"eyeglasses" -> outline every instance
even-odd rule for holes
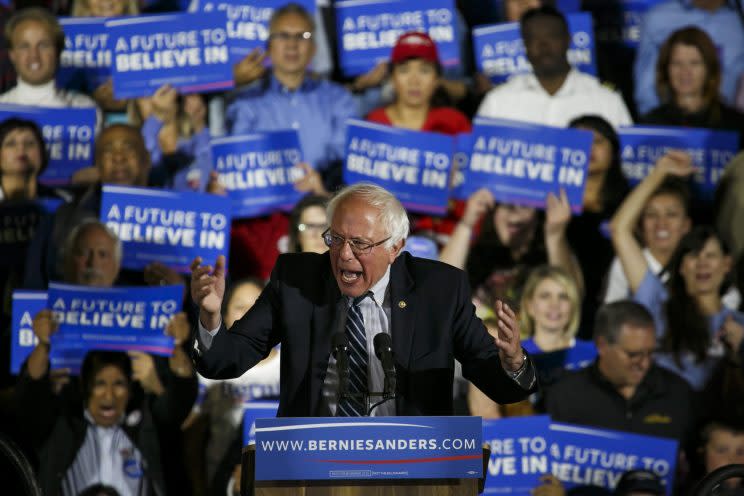
[[[626,357],[629,361],[634,362],[639,362],[646,358],[650,361],[653,360],[656,351],[654,350],[632,351],[628,351],[618,345],[617,347]]]
[[[327,224],[323,223],[300,223],[297,228],[299,232],[304,232],[313,230],[314,231],[322,231],[327,229]]]
[[[269,36],[270,40],[278,40],[284,42],[288,42],[293,40],[299,42],[312,40],[313,33],[308,31],[302,32],[291,33],[282,31],[283,32],[271,33]]]
[[[355,255],[365,255],[370,253],[373,248],[382,244],[392,238],[390,236],[378,242],[372,243],[354,239],[348,239],[331,232],[329,227],[322,235],[324,241],[327,246],[332,249],[341,249],[347,242]]]

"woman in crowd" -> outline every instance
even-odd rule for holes
[[[203,96],[199,94],[179,95],[175,88],[165,85],[157,90],[152,97],[136,100],[136,111],[130,106],[130,120],[142,125],[141,131],[152,162],[149,184],[179,191],[205,191],[212,166],[209,150],[210,133],[207,124],[207,108]]]
[[[744,114],[722,102],[719,92],[721,80],[721,65],[716,47],[709,35],[699,28],[689,26],[674,32],[661,47],[656,68],[656,88],[662,104],[641,118],[641,122],[646,124],[684,126],[737,131],[742,138],[744,131]]]
[[[328,249],[323,240],[321,235],[328,227],[328,222],[326,214],[326,207],[327,197],[311,193],[305,196],[298,202],[290,213],[287,252],[307,252],[324,253]]]
[[[467,271],[474,294],[474,300],[478,306],[492,309],[496,300],[500,299],[517,307],[520,300],[521,291],[530,268],[545,263],[562,267],[577,281],[583,281],[581,270],[566,239],[566,227],[571,218],[570,206],[564,192],[559,195],[548,194],[545,214],[531,207],[495,203],[492,193],[483,187],[468,198],[464,214],[441,253],[440,260]],[[480,222],[480,232],[471,248],[472,235]]]
[[[611,124],[601,117],[593,115],[585,115],[572,120],[569,127],[592,132],[593,138],[583,200],[583,213],[573,216],[567,230],[569,242],[575,252],[584,275],[585,297],[581,318],[584,327],[580,330],[582,336],[590,336],[596,310],[601,302],[600,295],[605,282],[605,277],[612,261],[612,246],[607,234],[606,225],[623,199],[629,191],[629,187],[621,169],[619,138]]]
[[[734,354],[738,352],[740,338],[744,324],[744,314],[725,307],[722,296],[732,264],[725,242],[712,227],[697,226],[681,239],[668,267],[669,279],[667,285],[651,270],[633,231],[647,201],[668,175],[686,177],[694,172],[689,155],[673,150],[659,160],[652,171],[626,199],[612,221],[612,240],[635,300],[645,305],[654,316],[661,350],[655,362],[681,375],[697,390],[701,390],[708,380],[716,363],[724,352],[720,345],[726,345]]]
[[[48,156],[41,131],[34,122],[16,118],[11,118],[0,123],[0,202],[12,200],[32,200],[39,197],[60,196],[59,192],[46,187],[39,183],[38,179],[44,171],[48,163]]]

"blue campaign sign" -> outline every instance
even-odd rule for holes
[[[507,80],[512,75],[532,72],[532,68],[526,56],[526,51],[521,36],[519,23],[514,22],[478,27],[473,30],[473,47],[478,71],[486,75],[495,83],[501,83]],[[574,13],[566,16],[571,34],[571,42],[568,53],[569,62],[580,71],[593,75],[597,74],[593,24],[590,13]]]
[[[12,305],[11,328],[10,373],[16,375],[20,373],[21,366],[38,342],[33,330],[33,317],[47,306],[47,291],[14,291],[12,295]]]
[[[530,354],[534,364],[537,369],[541,385],[547,385],[555,383],[565,371],[582,369],[590,365],[595,359],[597,355],[596,347],[592,341],[588,341],[576,339],[574,346],[561,350],[550,352],[543,352],[539,349],[531,338],[522,341],[522,345],[526,351]]]
[[[46,211],[44,207],[40,202],[30,201],[18,201],[6,200],[0,202],[0,267],[4,268],[18,266],[25,261],[27,248],[40,222]]]
[[[453,171],[451,197],[460,200],[467,200],[468,195],[465,184],[467,171],[471,153],[473,148],[473,137],[472,133],[461,133],[455,137],[455,152],[453,160]]]
[[[524,205],[540,208],[544,208],[548,192],[558,194],[561,188],[565,190],[573,213],[579,213],[583,209],[583,195],[593,137],[590,131],[559,128],[501,119],[475,118],[473,132],[473,148],[468,167],[464,171],[465,180],[459,192],[466,197],[482,187],[489,187],[498,202]]]
[[[491,452],[483,494],[530,495],[533,490],[540,485],[539,478],[549,472],[551,457],[548,451],[550,418],[546,416],[530,416],[526,417],[516,417],[493,420],[484,419],[482,423],[483,442],[489,445]]]
[[[179,89],[181,93],[209,92],[232,88],[234,84],[226,26],[227,19],[225,11],[216,11],[208,13],[185,13],[121,18],[107,21],[105,25],[110,35],[109,45],[113,51],[112,71],[114,94],[117,99],[150,96],[161,86],[168,84]]]
[[[256,419],[256,480],[304,480],[448,478],[479,478],[482,474],[481,417],[410,417],[307,418]]]
[[[93,147],[95,135],[96,114],[94,108],[52,108],[6,104],[0,104],[0,121],[13,117],[30,120],[34,122],[41,128],[49,157],[49,163],[45,171],[40,178],[41,183],[52,185],[63,185],[68,184],[74,172],[82,168],[92,165],[93,161]]]
[[[454,139],[449,136],[433,133],[414,131],[357,120],[347,120],[346,157],[344,172],[344,180],[348,185],[361,181],[370,181],[384,187],[390,191],[411,211],[434,214],[445,214],[447,207],[449,190],[450,172],[454,150]]]
[[[243,418],[243,446],[255,443],[256,437],[255,428],[256,419],[275,418],[276,416],[279,404],[277,401],[251,401],[244,403]]]
[[[297,130],[281,130],[283,131],[264,132],[213,139],[210,143],[212,163],[228,193],[232,204],[232,214],[234,218],[253,217],[267,214],[277,210],[290,210],[303,194],[294,188],[294,183],[304,176],[304,171],[295,165],[302,161],[302,153]]]
[[[427,32],[437,45],[441,65],[445,67],[454,67],[460,63],[460,57],[456,25],[456,17],[453,0],[428,0],[424,2],[416,0],[347,0],[335,2],[336,23],[340,64],[345,75],[350,77],[365,73],[381,61],[388,61],[392,49],[400,35],[412,31]]]
[[[182,309],[183,286],[132,287],[119,287],[107,288],[80,286],[50,282],[48,292],[48,307],[52,309],[53,318],[59,325],[59,330],[51,338],[50,362],[55,369],[61,366],[75,368],[80,364],[68,361],[71,356],[77,362],[87,350],[95,349],[123,351],[133,350],[162,355],[171,355],[174,345],[172,337],[165,335],[164,330],[173,315]]]
[[[182,273],[188,273],[190,264],[199,255],[209,264],[214,264],[219,255],[228,256],[231,219],[229,198],[217,195],[188,192],[177,192],[148,188],[138,188],[104,185],[101,206],[100,219],[118,235],[124,246],[122,267],[139,270],[154,262],[160,262]]]
[[[106,18],[82,17],[65,17],[58,19],[65,35],[65,45],[60,57],[60,61],[56,76],[57,86],[63,88],[93,90],[97,88],[110,77],[112,60],[111,49],[108,45],[109,34],[105,26]]]
[[[616,2],[606,2],[607,8],[616,9],[619,5],[621,16],[613,16],[617,19],[621,20],[621,35],[623,43],[630,48],[637,48],[640,40],[643,18],[645,14],[649,9],[666,0],[620,0]],[[616,14],[615,10],[613,10],[612,14]]]
[[[739,150],[739,134],[733,131],[718,131],[707,129],[668,127],[635,126],[620,128],[618,133],[620,138],[622,167],[623,173],[633,186],[646,177],[658,159],[671,149],[683,150],[690,154],[696,169],[693,179],[694,192],[697,198],[707,201],[711,201],[716,186],[727,164]]]
[[[197,10],[201,12],[226,11],[227,17],[227,22],[226,26],[227,36],[230,41],[230,56],[233,63],[237,63],[255,48],[266,49],[269,35],[269,22],[275,10],[287,4],[288,0],[252,0],[249,4],[242,0],[203,0],[198,3]],[[313,15],[316,9],[315,0],[299,0],[292,2],[300,5]]]
[[[569,489],[578,485],[589,485],[602,487],[613,490],[624,472],[635,469],[643,469],[653,471],[664,481],[668,495],[672,494],[673,482],[677,456],[677,444],[674,440],[559,423],[552,423],[550,427],[551,472]]]

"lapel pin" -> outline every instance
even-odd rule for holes
[[[404,309],[406,308],[407,304],[404,300],[402,300],[398,302],[398,304],[399,308]]]

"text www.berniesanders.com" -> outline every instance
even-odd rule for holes
[[[330,440],[326,439],[318,440],[282,440],[261,441],[261,448],[265,451],[275,451],[279,452],[286,451],[366,451],[389,450],[474,450],[476,446],[476,439],[438,439],[378,439]]]

